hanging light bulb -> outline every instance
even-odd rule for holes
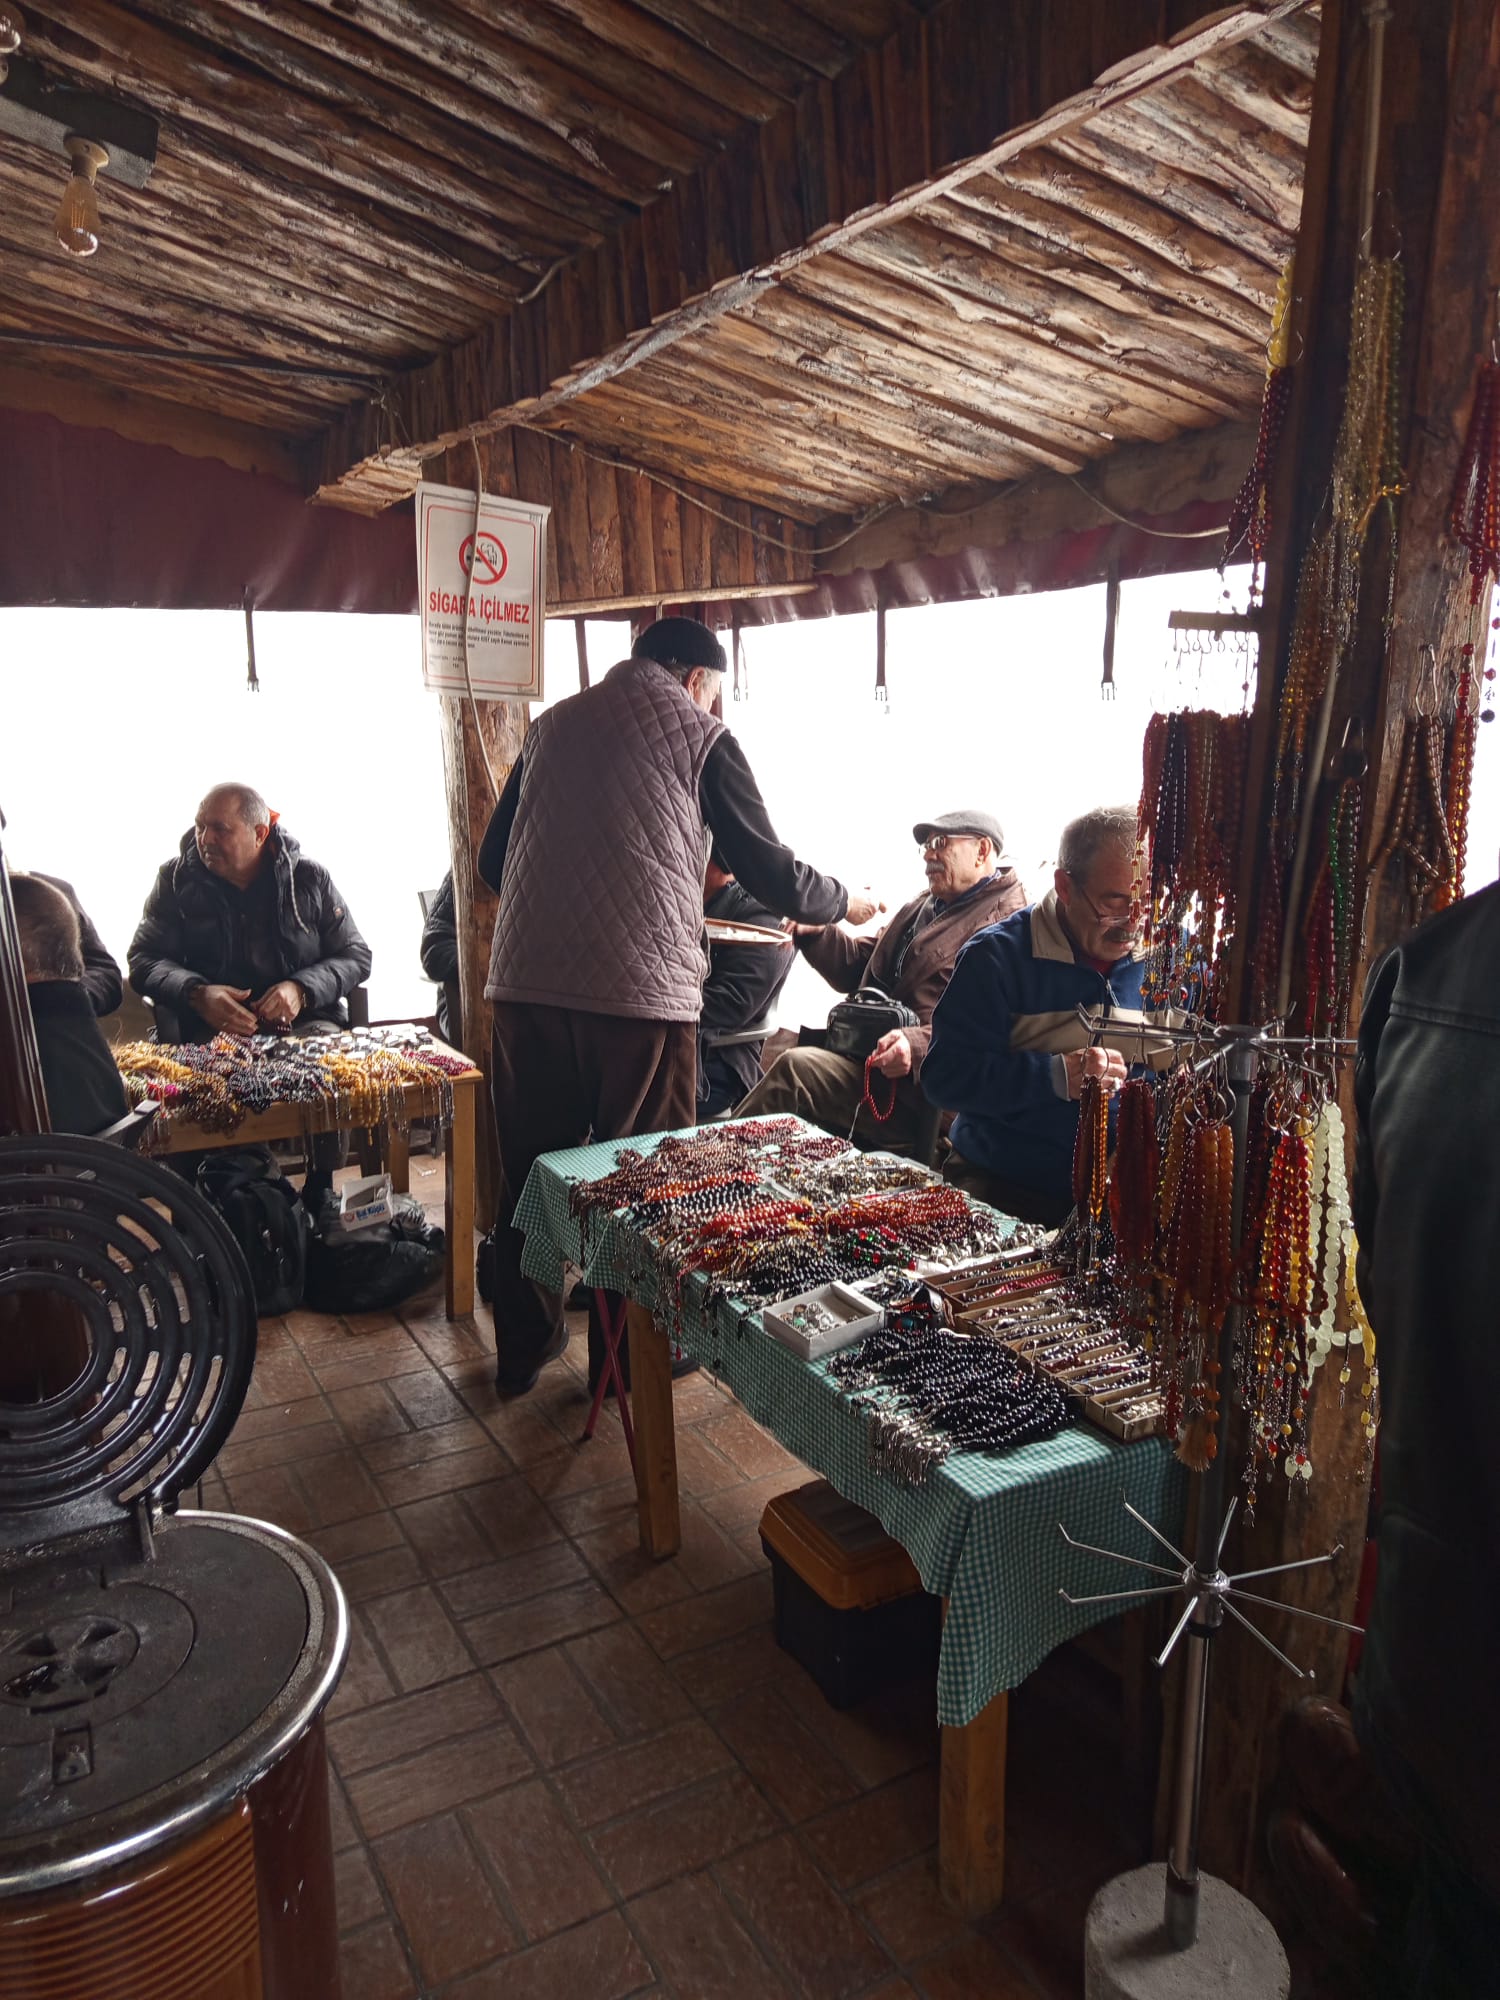
[[[19,49],[25,29],[24,19],[19,10],[7,0],[0,0],[0,85],[3,85],[8,75],[8,57]]]
[[[70,134],[63,142],[72,162],[72,172],[55,220],[56,235],[61,246],[72,255],[85,258],[98,250],[100,238],[100,223],[94,184],[98,171],[108,163],[108,151],[92,141]]]

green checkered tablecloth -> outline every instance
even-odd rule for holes
[[[1160,1439],[1120,1444],[1083,1423],[1049,1439],[993,1455],[955,1453],[915,1488],[874,1469],[869,1462],[865,1419],[830,1379],[825,1363],[802,1361],[764,1331],[757,1311],[728,1299],[704,1316],[705,1280],[695,1275],[684,1289],[680,1328],[670,1315],[680,1345],[726,1383],[754,1419],[844,1495],[873,1513],[911,1555],[927,1590],[950,1600],[938,1673],[938,1717],[946,1725],[966,1724],[999,1692],[1016,1686],[1057,1644],[1113,1613],[1110,1607],[1068,1607],[1057,1591],[1101,1592],[1137,1584],[1142,1575],[1066,1548],[1058,1523],[1080,1540],[1153,1560],[1162,1553],[1123,1511],[1125,1498],[1178,1545],[1186,1501],[1186,1474]],[[591,1219],[586,1256],[580,1254],[578,1221],[569,1214],[569,1185],[610,1172],[622,1144],[608,1142],[539,1158],[525,1185],[514,1223],[526,1235],[525,1271],[540,1283],[562,1289],[564,1261],[581,1264],[587,1282],[625,1293],[651,1309],[659,1303],[633,1229],[624,1214]]]

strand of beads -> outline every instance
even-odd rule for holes
[[[865,1059],[861,1108],[866,1109],[879,1124],[889,1121],[895,1111],[897,1099],[897,1085],[894,1078],[886,1079],[875,1067],[875,1057],[873,1053]],[[875,1093],[875,1078],[880,1074],[883,1081],[889,1083],[889,1097],[883,1106],[877,1103]]]
[[[1148,908],[1148,966],[1143,991],[1149,1005],[1193,1003],[1210,1014],[1228,962],[1236,923],[1237,852],[1249,734],[1247,717],[1190,711],[1151,717],[1143,746],[1143,786],[1137,813],[1139,868]]]
[[[1267,351],[1267,368],[1254,459],[1231,508],[1220,572],[1242,546],[1248,546],[1252,560],[1251,597],[1258,596],[1260,572],[1271,529],[1271,489],[1278,446],[1290,400],[1293,377],[1289,359],[1294,260],[1289,258],[1281,273],[1272,312],[1272,329]]]
[[[1085,1226],[1080,1235],[1080,1271],[1091,1267],[1097,1257],[1100,1223],[1104,1213],[1107,1189],[1108,1131],[1108,1098],[1102,1079],[1090,1075],[1083,1080],[1079,1101],[1079,1119],[1075,1140],[1073,1168],[1073,1194],[1078,1213]]]

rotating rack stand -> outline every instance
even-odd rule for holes
[[[1311,1678],[1262,1633],[1238,1605],[1258,1604],[1356,1633],[1363,1628],[1244,1590],[1245,1582],[1332,1562],[1341,1552],[1341,1544],[1327,1553],[1230,1576],[1222,1570],[1222,1556],[1238,1504],[1237,1496],[1225,1505],[1228,1453],[1219,1451],[1202,1476],[1194,1553],[1190,1560],[1126,1501],[1125,1509],[1174,1560],[1175,1568],[1076,1541],[1061,1522],[1058,1527],[1069,1547],[1171,1580],[1159,1584],[1085,1596],[1059,1592],[1069,1605],[1138,1602],[1184,1595],[1184,1609],[1155,1663],[1162,1668],[1186,1634],[1186,1675],[1181,1706],[1163,1921],[1173,1950],[1187,1951],[1197,1939],[1201,1883],[1198,1861],[1212,1642],[1231,1617],[1298,1678]],[[1201,1023],[1190,1029],[1141,1027],[1142,1037],[1203,1051],[1197,1067],[1224,1060],[1233,1097],[1233,1161],[1231,1243],[1236,1259],[1242,1247],[1250,1099],[1262,1059],[1284,1053],[1324,1052],[1336,1062],[1355,1046],[1347,1040],[1282,1036],[1277,1028]],[[1219,1339],[1222,1379],[1228,1382],[1243,1311],[1238,1299],[1231,1299]],[[1080,1008],[1077,1012],[1092,1035],[1136,1033]]]

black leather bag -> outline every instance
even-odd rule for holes
[[[876,987],[863,985],[848,1000],[838,1003],[830,1011],[822,1046],[831,1052],[863,1063],[886,1032],[918,1025],[920,1019],[914,1011]]]

